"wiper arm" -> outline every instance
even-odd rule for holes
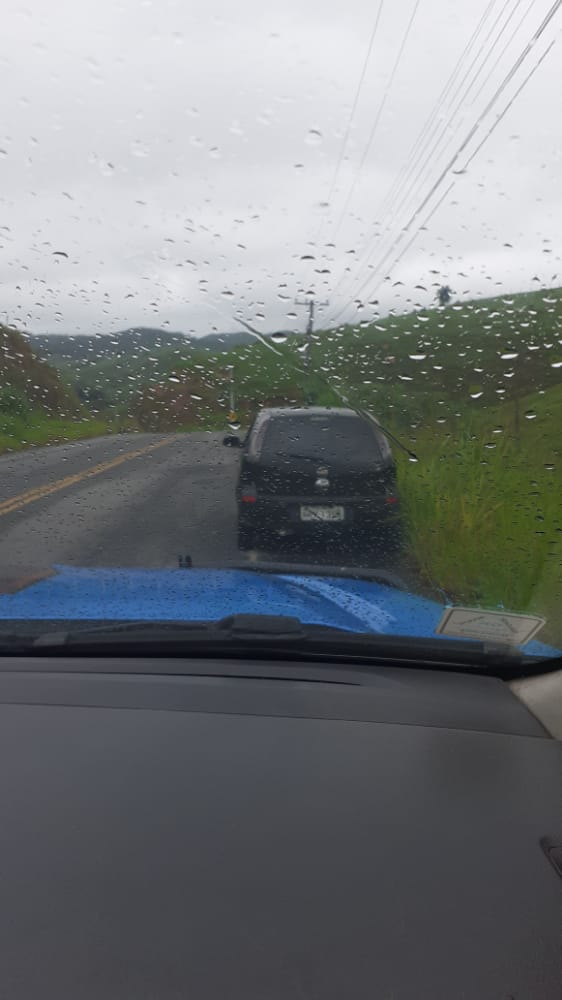
[[[271,468],[277,469],[277,462],[289,459],[293,459],[327,464],[330,460],[327,456],[282,450],[274,450],[268,458],[264,460]],[[275,460],[275,465],[272,461],[273,457]]]
[[[190,556],[180,556],[178,561],[180,569],[188,570],[193,568],[202,569],[235,570],[271,574],[310,577],[329,577],[361,580],[383,584],[401,590],[408,590],[404,580],[396,574],[383,568],[367,568],[360,566],[342,566],[330,564],[285,562],[281,561],[255,560],[223,561],[219,563],[200,563],[194,564]]]

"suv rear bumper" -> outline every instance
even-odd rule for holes
[[[274,535],[316,533],[320,531],[330,534],[351,530],[359,531],[387,527],[397,528],[400,522],[400,506],[399,502],[388,503],[383,496],[373,499],[342,497],[322,497],[317,495],[312,497],[292,497],[282,498],[276,497],[258,498],[251,503],[239,501],[238,506],[240,523],[254,530]],[[325,508],[343,508],[343,520],[302,520],[301,510],[303,506]]]

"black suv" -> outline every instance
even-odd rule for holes
[[[237,489],[239,549],[249,549],[263,545],[266,540],[299,534],[321,533],[332,536],[349,530],[367,542],[383,540],[394,545],[398,539],[399,514],[394,463],[388,441],[375,422],[349,408],[266,408],[258,413],[243,443],[235,436],[224,437],[224,445],[243,448]]]

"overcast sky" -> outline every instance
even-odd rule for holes
[[[323,318],[334,321],[432,302],[437,284],[448,283],[460,298],[518,290],[561,284],[560,231],[562,220],[562,12],[555,16],[491,109],[486,107],[552,6],[553,0],[384,0],[287,0],[50,0],[4,0],[2,15],[0,158],[1,317],[33,332],[108,332],[134,325],[161,326],[199,334],[236,328],[234,313],[264,329],[303,327],[304,310],[292,301],[310,290],[329,302]],[[480,118],[480,124],[424,206],[428,194]],[[513,97],[513,104],[463,173],[463,168]],[[555,44],[519,95],[515,93],[555,39]],[[360,90],[359,85],[377,17],[378,23]],[[465,50],[479,23],[482,27],[471,49]],[[358,313],[354,298],[366,303]]]

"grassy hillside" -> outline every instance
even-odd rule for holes
[[[73,439],[104,432],[105,424],[94,421],[81,404],[75,390],[62,379],[58,371],[35,355],[26,338],[16,331],[0,326],[0,452],[18,449],[31,444],[43,444],[57,440]]]
[[[135,327],[112,334],[83,334],[69,335],[53,333],[28,335],[33,349],[55,363],[85,363],[95,359],[111,358],[117,355],[134,354],[142,350],[157,351],[178,348],[194,348],[200,350],[219,352],[228,351],[235,347],[252,343],[254,339],[251,334],[241,331],[210,334],[196,339],[179,331],[172,332],[158,328]]]
[[[497,411],[509,427],[521,428],[525,413],[523,401],[531,393],[558,385],[562,378],[562,290],[553,290],[485,300],[387,318],[368,325],[316,332],[313,337],[311,375],[307,377],[295,369],[303,368],[303,337],[273,337],[270,350],[257,340],[235,348],[225,356],[193,350],[188,356],[177,359],[173,370],[186,373],[203,372],[210,378],[225,370],[225,359],[233,368],[237,393],[242,405],[265,395],[304,392],[320,402],[336,401],[337,396],[327,388],[326,382],[348,394],[356,403],[374,408],[377,414],[409,434],[420,424],[453,420],[457,411],[465,418]]]

